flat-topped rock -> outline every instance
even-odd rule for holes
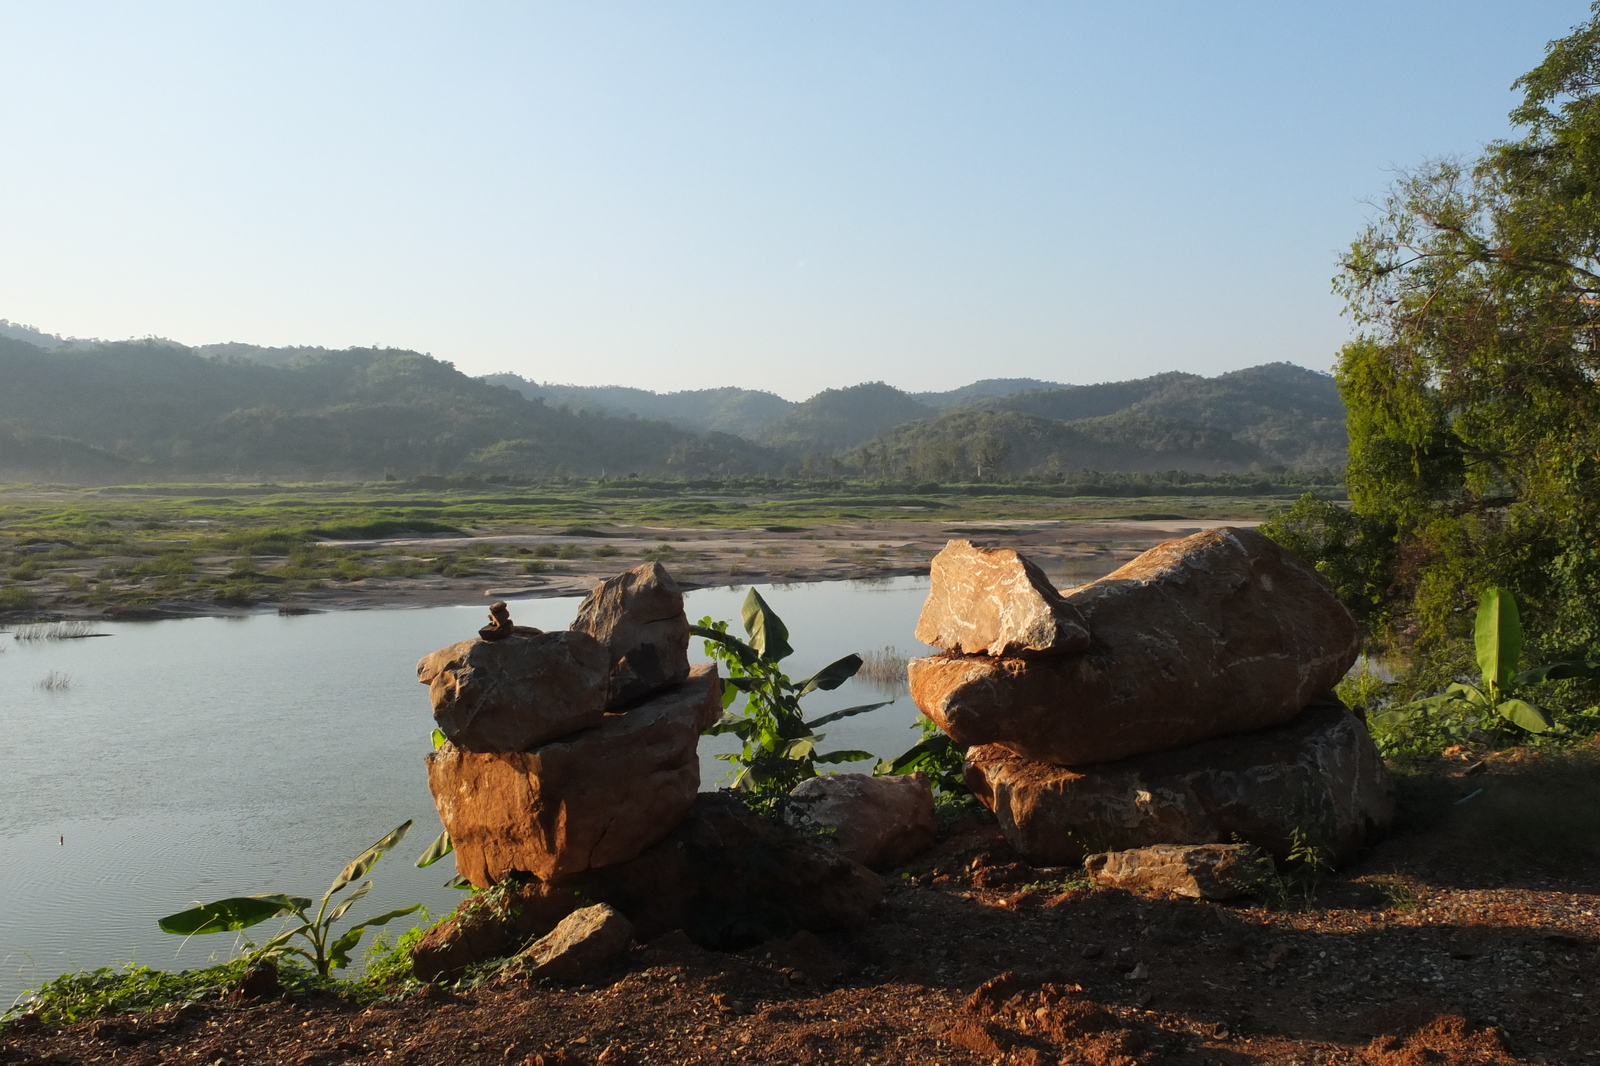
[[[609,710],[632,706],[653,693],[684,680],[689,674],[688,648],[689,634],[682,590],[663,566],[653,560],[607,580],[591,591],[580,605],[571,629],[589,634],[605,645],[611,655]]]
[[[1360,639],[1355,621],[1319,573],[1268,538],[1252,530],[1222,527],[1156,546],[1104,578],[1068,592],[1065,598],[1086,620],[1093,639],[1086,652],[1030,659],[947,654],[908,663],[909,684],[917,706],[960,744],[1000,744],[1027,758],[1063,766],[1098,764],[1288,722],[1317,695],[1332,688],[1354,662]]]
[[[1146,891],[1164,895],[1218,901],[1230,899],[1258,891],[1270,883],[1274,870],[1270,857],[1252,844],[1202,844],[1198,845],[1155,845],[1143,848],[1090,855],[1083,864],[1091,880],[1102,886]]]
[[[1090,634],[1080,613],[1062,597],[1039,567],[1013,550],[978,547],[965,540],[952,540],[932,559],[930,592],[914,632],[919,641],[948,651],[995,656],[1032,656],[1081,651],[1089,646]]]
[[[1037,865],[1080,862],[1089,853],[1170,844],[1251,843],[1283,860],[1294,846],[1296,831],[1340,864],[1386,832],[1394,818],[1394,783],[1361,720],[1330,694],[1305,709],[1293,722],[1282,726],[1093,767],[1064,768],[1026,759],[997,744],[970,749],[964,774],[971,789],[995,814],[1010,845]]]
[[[606,707],[609,658],[606,647],[587,633],[564,631],[547,633],[523,627],[508,628],[508,634],[493,640],[478,639],[463,641],[425,656],[417,665],[418,680],[429,686],[435,722],[452,744],[472,752],[519,752],[599,723]]]
[[[427,757],[429,783],[443,824],[451,834],[458,872],[478,888],[487,887],[513,871],[549,881],[634,858],[672,831],[693,803],[701,782],[697,746],[700,734],[721,716],[721,683],[714,664],[697,665],[685,682],[624,713],[605,714],[599,725],[525,752],[478,753],[447,743]]]

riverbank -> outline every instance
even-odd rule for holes
[[[818,501],[753,497],[696,503],[694,521],[666,522],[653,513],[685,506],[682,500],[630,500],[613,508],[587,509],[587,521],[551,523],[552,503],[473,494],[451,501],[289,490],[270,485],[276,494],[261,496],[181,495],[181,486],[160,497],[143,490],[12,490],[0,494],[0,622],[151,618],[484,603],[498,599],[584,595],[596,582],[648,559],[661,560],[686,586],[862,580],[926,573],[929,559],[953,536],[1017,547],[1036,559],[1062,585],[1091,580],[1160,541],[1219,524],[1253,525],[1281,500],[1200,497],[1163,501],[1183,511],[1150,511],[1151,499],[1064,501],[1030,495],[906,503],[904,497],[833,500],[832,510],[857,509],[820,519]]]
[[[852,1063],[1119,1066],[1315,1064],[1319,1066],[1493,1066],[1592,1063],[1600,1038],[1594,1004],[1600,993],[1600,864],[1591,830],[1600,811],[1593,753],[1528,757],[1513,753],[1439,761],[1401,776],[1401,821],[1394,835],[1340,873],[1294,884],[1279,900],[1217,904],[1089,888],[1076,870],[1032,868],[1008,850],[991,818],[975,815],[948,823],[936,849],[893,875],[888,896],[865,929],[771,942],[729,954],[701,951],[676,934],[637,948],[589,985],[561,986],[492,977],[474,987],[403,986],[378,1003],[328,995],[187,1003],[60,1026],[24,1019],[0,1031],[0,1062],[438,1063],[597,1066],[666,1063]]]

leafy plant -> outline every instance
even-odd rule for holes
[[[263,894],[222,899],[161,918],[158,923],[162,931],[187,936],[242,930],[276,917],[292,916],[299,922],[249,953],[252,958],[298,955],[310,962],[319,976],[328,977],[331,969],[344,969],[367,928],[379,926],[420,909],[421,903],[394,910],[350,927],[335,939],[332,935],[333,926],[373,888],[368,879],[337,904],[332,903],[334,896],[365,875],[380,858],[402,840],[413,824],[409,819],[375,843],[345,867],[320,899],[314,917],[309,913],[315,902],[309,898],[282,894]],[[290,943],[297,936],[307,940],[309,949]]]
[[[119,1014],[149,1010],[175,1003],[217,999],[238,987],[251,960],[239,958],[217,966],[174,972],[129,963],[120,969],[108,967],[62,974],[23,994],[11,1008],[0,1016],[0,1023],[11,1022],[26,1014],[50,1025],[69,1024],[105,1014]],[[287,990],[299,995],[328,986],[327,981],[303,967],[285,965],[278,968],[278,981]]]
[[[1522,646],[1522,632],[1515,597],[1507,590],[1491,586],[1482,593],[1476,619],[1474,638],[1477,662],[1481,672],[1481,685],[1452,682],[1443,693],[1404,705],[1374,716],[1374,725],[1393,727],[1412,712],[1422,709],[1482,724],[1493,713],[1530,732],[1541,733],[1553,728],[1553,720],[1544,708],[1512,695],[1520,680],[1538,671],[1518,675],[1517,668]]]
[[[706,653],[723,664],[727,672],[723,695],[724,717],[707,731],[708,735],[733,734],[744,742],[741,751],[716,756],[739,766],[731,787],[754,793],[758,805],[773,805],[799,782],[817,775],[816,765],[851,762],[873,758],[869,751],[843,750],[821,753],[817,750],[826,735],[816,731],[821,726],[888,705],[885,701],[850,707],[806,720],[799,701],[811,692],[837,689],[863,666],[860,655],[850,654],[799,681],[789,679],[780,662],[793,653],[787,627],[753,587],[741,607],[741,619],[749,641],[741,641],[727,632],[729,623],[705,617],[689,630],[706,639]],[[726,711],[742,694],[746,699],[741,713]]]
[[[920,717],[913,727],[919,730],[921,738],[915,745],[893,760],[881,760],[874,769],[874,776],[909,774],[921,771],[927,774],[931,785],[936,793],[957,796],[970,796],[964,777],[965,747],[957,744],[931,720],[925,717]]]

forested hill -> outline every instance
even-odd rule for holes
[[[304,350],[286,366],[206,356],[165,342],[127,342],[46,349],[0,336],[0,476],[95,480],[149,476],[374,477],[474,471],[508,474],[638,472],[690,474],[777,471],[782,459],[769,450],[734,436],[697,434],[660,422],[555,408],[459,372],[452,365],[415,352],[388,349]]]
[[[1343,467],[1345,443],[1342,408],[1331,377],[1286,364],[1271,364],[1210,378],[1180,373],[1102,385],[1060,386],[1028,379],[990,379],[944,393],[906,393],[879,381],[824,391],[802,402],[735,387],[660,394],[638,389],[535,385],[508,374],[475,379],[428,355],[399,349],[264,348],[240,343],[191,348],[168,341],[82,342],[51,337],[52,348],[0,335],[0,477],[96,481],[149,477],[371,477],[473,472],[523,477],[564,473],[739,474],[823,473],[947,480],[1015,474],[1175,470],[1208,473]]]

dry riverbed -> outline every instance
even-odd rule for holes
[[[1158,542],[1222,524],[1255,525],[1257,520],[1218,521],[1109,519],[985,522],[867,521],[738,530],[598,524],[579,527],[475,530],[466,535],[328,541],[318,546],[338,559],[312,570],[304,556],[276,555],[257,546],[247,551],[210,551],[183,558],[184,574],[163,576],[149,560],[112,556],[74,557],[63,546],[44,541],[16,549],[23,562],[11,571],[10,587],[29,591],[35,606],[0,613],[0,620],[124,618],[237,613],[275,609],[285,612],[487,602],[500,598],[581,595],[600,580],[648,559],[660,560],[686,586],[869,579],[927,573],[928,561],[952,536],[1020,549],[1041,564],[1060,585],[1071,585],[1098,577]]]

